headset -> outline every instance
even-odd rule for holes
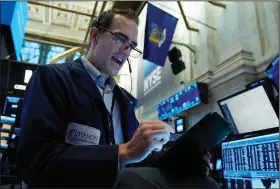
[[[132,89],[132,76],[131,75],[132,71],[130,61],[128,57],[127,60],[129,67],[130,77],[131,83],[130,81],[131,86],[130,93],[131,95]]]

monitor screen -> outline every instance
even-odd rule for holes
[[[222,160],[220,158],[216,160],[216,170],[222,170]]]
[[[220,108],[225,118],[232,123],[232,127],[233,133],[237,134],[241,134],[253,132],[267,129],[274,128],[279,126],[279,122],[278,118],[270,101],[267,95],[263,86],[258,86],[258,87],[248,90],[239,94],[231,95],[232,96],[218,101]]]
[[[8,147],[7,140],[2,139],[4,140],[2,140],[1,138],[1,148],[7,149]]]
[[[159,120],[163,120],[177,114],[196,106],[202,103],[200,95],[199,87],[197,83],[193,83],[183,90],[177,93],[166,100],[162,101],[158,106],[157,108],[158,112],[158,116]]]
[[[8,96],[7,95],[4,107],[3,114],[10,117],[14,117],[15,118],[20,117],[22,109],[23,102],[23,98]]]
[[[266,71],[266,73],[269,79],[270,78],[272,80],[276,88],[279,90],[279,54],[272,62],[268,67]]]
[[[26,27],[28,20],[28,2],[20,1],[21,2],[13,1],[2,1],[0,2],[1,16],[1,24],[9,26],[11,31],[12,38],[13,40],[14,52],[18,61],[20,60],[21,49],[23,44]]]
[[[13,125],[15,121],[15,118],[1,115],[1,121],[0,119],[3,128],[4,127],[6,128],[4,129],[11,128],[10,126],[14,126]]]
[[[185,131],[185,127],[184,118],[178,118],[180,119],[176,119],[175,122],[175,129],[176,133],[180,133]]]
[[[274,133],[276,134],[271,134],[260,136],[222,143],[222,154],[224,181],[224,188],[236,188],[240,189],[245,188],[279,188],[279,133]]]

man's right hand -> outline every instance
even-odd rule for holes
[[[132,163],[137,163],[143,160],[153,151],[159,151],[161,150],[163,145],[167,143],[169,141],[170,133],[174,133],[174,129],[170,126],[164,122],[157,120],[154,120],[150,121],[145,121],[141,122],[130,141],[124,144],[119,145],[119,158],[120,164],[121,166]]]

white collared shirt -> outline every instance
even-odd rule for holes
[[[115,80],[111,77],[109,77],[109,81],[107,85],[106,86],[103,85],[105,84],[105,80],[101,73],[85,58],[87,57],[82,56],[81,59],[83,63],[86,70],[94,82],[97,86],[103,98],[106,107],[109,113],[111,110],[113,94],[112,91],[114,88],[116,84]],[[113,123],[114,131],[115,143],[118,144],[122,144],[124,143],[124,139],[123,135],[121,122],[120,105],[118,101],[116,99],[113,111]],[[106,93],[103,89],[105,87]],[[103,88],[99,86],[104,86]]]

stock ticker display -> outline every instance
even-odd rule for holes
[[[223,168],[223,172],[225,180],[225,188],[279,188],[279,133],[271,134],[234,141],[222,143]]]
[[[197,83],[193,83],[183,90],[170,97],[166,100],[162,101],[157,107],[158,111],[158,119],[163,120],[169,117],[180,113],[184,111],[200,104],[201,104],[201,99],[200,94],[199,87]]]

